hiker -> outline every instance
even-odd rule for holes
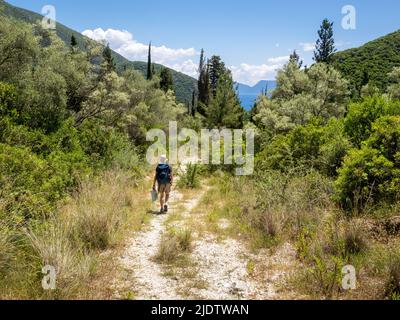
[[[173,181],[172,168],[168,164],[168,158],[163,154],[160,158],[159,164],[156,169],[156,172],[153,185],[153,190],[156,190],[156,182],[158,185],[158,191],[160,198],[160,204],[161,208],[160,213],[168,212],[168,204],[171,188]]]

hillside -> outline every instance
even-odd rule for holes
[[[387,75],[395,67],[400,65],[400,30],[399,30],[368,43],[360,47],[336,53],[333,57],[333,63],[351,83],[352,89],[356,91],[360,90],[362,86],[371,81],[381,89],[385,89],[389,83]]]
[[[197,88],[197,80],[184,74],[171,69],[175,84],[176,96],[178,101],[184,103],[188,102],[192,100],[192,93],[195,88]],[[25,9],[13,6],[2,0],[0,0],[0,16],[3,14],[28,23],[35,23],[43,18],[41,15]],[[145,74],[147,69],[147,63],[138,61],[133,62],[128,60],[119,54],[113,51],[113,55],[118,69],[120,71],[131,68],[139,71]],[[65,43],[69,44],[72,34],[76,37],[78,44],[81,49],[84,49],[85,36],[78,32],[69,28],[61,23],[57,23],[57,34]],[[155,68],[157,72],[162,68],[163,65],[155,64]]]

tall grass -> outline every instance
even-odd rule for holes
[[[102,298],[102,293],[90,289],[97,281],[101,281],[102,274],[108,274],[103,265],[102,253],[120,244],[127,230],[139,229],[145,220],[148,202],[147,189],[141,185],[126,172],[120,171],[112,171],[103,174],[94,181],[86,181],[81,183],[80,192],[74,196],[53,215],[45,220],[32,222],[23,228],[8,227],[4,224],[0,225],[0,277],[3,281],[0,287],[0,298],[31,299],[81,299]],[[52,291],[43,290],[41,283],[43,276],[41,270],[46,264],[56,268],[56,290]]]

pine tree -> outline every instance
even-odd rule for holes
[[[151,42],[150,42],[148,51],[148,55],[147,70],[147,80],[152,80],[153,76],[153,68],[151,54]]]
[[[318,33],[319,38],[316,43],[316,49],[314,52],[314,59],[317,63],[322,62],[329,63],[331,55],[336,51],[334,43],[333,32],[333,22],[331,22],[327,19],[324,19]]]
[[[174,85],[173,76],[171,70],[165,67],[163,67],[160,74],[160,87],[163,91],[167,92],[170,90],[174,91]]]
[[[298,55],[296,50],[295,49],[291,55],[290,54],[290,59],[288,60],[296,62],[296,64],[297,64],[299,68],[301,68],[303,64],[303,62],[304,61],[300,60],[300,56]]]
[[[109,44],[104,48],[103,53],[103,58],[106,72],[111,72],[116,70],[116,65],[112,56],[112,51],[109,46]]]

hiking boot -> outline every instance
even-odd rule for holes
[[[160,210],[160,214],[163,214],[164,212],[164,208],[161,208]]]
[[[164,209],[163,209],[166,214],[168,211],[168,205],[164,205]]]

